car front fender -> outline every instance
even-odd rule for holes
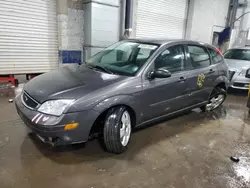
[[[135,99],[135,97],[131,95],[118,95],[106,99],[98,103],[93,109],[95,111],[99,113],[102,113],[108,109],[114,106],[120,105],[124,105],[130,107],[135,113],[136,119],[138,119],[138,113],[140,109],[139,101]]]

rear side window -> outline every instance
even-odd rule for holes
[[[188,48],[188,52],[190,56],[190,59],[191,67],[194,69],[200,68],[207,67],[210,65],[210,60],[209,55],[206,50],[206,49],[200,46],[190,45],[188,45],[187,48]]]
[[[223,58],[222,57],[219,53],[220,52],[217,52],[214,50],[210,48],[208,48],[208,50],[211,56],[211,58],[214,64],[218,64],[218,63],[222,62]]]

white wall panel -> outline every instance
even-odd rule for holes
[[[188,18],[188,25],[186,39],[196,40],[208,43],[212,43],[213,31],[222,31],[225,27],[229,4],[229,0],[191,0],[190,2],[190,6]]]
[[[118,32],[119,24],[119,11],[118,7],[108,6],[103,5],[95,3],[93,3],[92,6],[92,12],[91,29],[92,27],[91,36],[92,44],[90,45],[96,46],[105,47],[110,45],[119,40],[119,30]]]
[[[104,48],[118,41],[119,39],[119,9],[120,11],[119,4],[119,0],[96,0],[94,1],[88,1],[84,6],[84,38],[85,36],[84,43],[84,47],[86,55],[86,59],[95,54]]]
[[[0,70],[0,74],[11,74],[34,73],[46,72],[50,70],[58,67],[58,54],[57,31],[56,0],[0,0]]]

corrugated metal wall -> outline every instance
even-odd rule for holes
[[[188,0],[159,0],[155,1],[149,0],[137,0],[136,28],[136,38],[143,38],[147,37],[152,38],[184,38],[186,26],[187,16],[188,4]]]
[[[0,74],[36,73],[45,72],[58,67],[58,57],[57,28],[56,0],[0,0]]]

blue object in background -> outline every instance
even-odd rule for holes
[[[59,57],[61,61],[63,64],[78,63],[82,63],[81,60],[81,51],[75,51],[61,50],[63,51],[59,51]]]
[[[226,28],[222,31],[219,33],[218,44],[220,47],[223,43],[223,42],[230,39],[231,31],[231,29],[232,28],[228,27]]]

